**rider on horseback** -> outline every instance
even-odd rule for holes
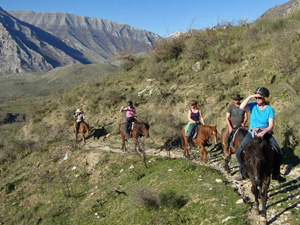
[[[76,129],[77,133],[80,127],[80,123],[83,122],[84,122],[85,118],[84,114],[83,113],[80,109],[77,109],[74,114],[74,118],[76,123]]]
[[[126,138],[127,140],[130,136],[130,132],[132,125],[132,124],[135,120],[135,117],[137,117],[136,111],[134,107],[133,108],[133,103],[130,99],[127,103],[127,107],[121,107],[120,112],[126,112],[126,119],[125,123],[126,133]]]
[[[274,121],[275,115],[274,117],[274,112],[272,107],[268,105],[268,101],[265,99],[269,97],[269,90],[264,87],[260,87],[255,90],[254,94],[250,95],[240,104],[240,109],[245,110],[250,110],[250,128],[248,133],[243,140],[236,152],[236,157],[239,164],[241,175],[235,179],[240,180],[247,178],[245,166],[243,161],[241,157],[242,153],[242,148],[248,143],[256,136],[261,138],[263,137],[271,142],[278,150],[280,154],[280,158],[279,162],[275,166],[272,178],[277,180],[280,182],[284,182],[286,179],[280,176],[280,166],[282,159],[283,153],[275,139],[272,135],[273,133]],[[255,98],[257,102],[252,102],[248,103],[251,98]]]
[[[200,124],[200,119],[203,126],[205,123],[202,115],[201,110],[200,108],[197,108],[197,101],[193,100],[190,103],[190,110],[188,111],[188,115],[189,123],[187,124],[188,128],[187,133],[186,131],[186,136],[188,140],[188,143],[192,143],[191,142],[193,136],[192,133],[196,127]]]
[[[244,127],[248,119],[248,115],[245,110],[241,110],[240,107],[241,102],[239,101],[243,99],[239,94],[237,94],[231,97],[233,99],[234,103],[231,104],[227,109],[226,117],[226,121],[228,126],[228,138],[225,138],[225,139],[230,141],[230,147],[234,146],[233,145],[232,141],[231,141],[236,130],[240,127]]]

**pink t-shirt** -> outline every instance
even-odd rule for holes
[[[126,112],[126,117],[134,117],[135,112],[135,108],[134,107],[130,109],[130,108],[127,107]]]

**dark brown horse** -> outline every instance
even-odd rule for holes
[[[266,217],[266,212],[267,192],[270,182],[271,174],[275,175],[274,172],[275,165],[278,165],[279,157],[279,153],[272,149],[271,145],[268,142],[261,138],[256,137],[250,142],[246,146],[242,147],[245,154],[243,158],[244,158],[245,163],[248,175],[250,178],[252,185],[251,190],[255,198],[255,206],[259,208],[259,198],[262,202],[262,209],[260,213],[262,216]]]
[[[225,169],[227,172],[227,173],[231,174],[229,163],[231,156],[232,153],[235,153],[242,141],[248,132],[248,130],[246,127],[242,127],[238,128],[235,134],[234,139],[233,146],[231,147],[229,147],[229,134],[228,127],[222,129],[220,138],[223,151],[224,158],[225,162]]]
[[[214,143],[212,144],[216,144],[217,135],[217,131],[216,126],[199,125],[198,128],[197,137],[194,139],[192,139],[192,143],[197,144],[200,148],[201,146],[200,160],[208,161],[207,160],[207,153],[205,147],[207,145],[209,138]],[[190,154],[189,153],[187,137],[185,135],[185,124],[182,128],[181,133],[181,137],[182,145],[184,149],[183,153],[186,158],[190,158]]]
[[[142,151],[139,144],[139,138],[143,136],[147,137],[148,139],[150,136],[149,131],[150,127],[148,123],[135,121],[133,124],[131,132],[131,139],[132,137],[135,141],[135,151],[137,151],[137,149],[140,153]],[[127,141],[126,138],[126,133],[124,125],[124,123],[121,123],[119,126],[119,131],[121,135],[122,139],[122,148],[124,152],[128,150],[127,149],[125,143]]]
[[[79,128],[77,132],[76,127],[76,122],[74,122],[73,127],[73,129],[76,135],[76,140],[77,142],[78,133],[80,133],[81,134],[83,138],[83,142],[85,143],[85,135],[88,133],[90,133],[89,126],[86,122],[82,121],[84,122],[81,122]]]

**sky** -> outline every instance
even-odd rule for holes
[[[192,29],[201,29],[228,22],[232,22],[236,23],[241,19],[247,19],[248,22],[253,22],[267,10],[276,5],[288,2],[288,0],[0,0],[0,6],[5,10],[29,10],[37,12],[64,12],[77,15],[108,20],[120,23],[124,23],[136,28],[142,29],[156,33],[162,37],[166,37],[172,33],[180,30],[185,31]]]

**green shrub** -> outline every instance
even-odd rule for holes
[[[180,35],[179,37],[169,38],[162,39],[157,42],[153,50],[152,54],[156,62],[164,61],[178,58],[182,52],[184,47],[184,42],[186,39],[187,38],[186,35]]]

